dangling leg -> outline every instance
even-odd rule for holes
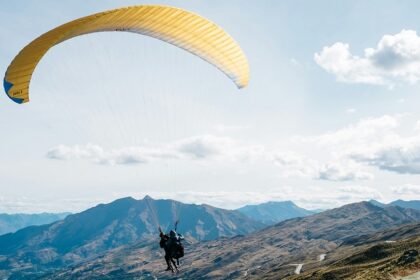
[[[176,263],[172,257],[171,260],[171,261],[173,265],[173,267],[175,267],[176,272],[179,272],[178,268],[176,264]]]
[[[166,253],[165,255],[165,259],[167,266],[166,271],[170,271],[174,272],[172,265],[171,267],[170,259]]]

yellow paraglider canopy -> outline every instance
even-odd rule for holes
[[[240,88],[245,87],[249,80],[249,69],[248,62],[240,47],[222,28],[202,17],[187,11],[174,7],[151,5],[142,5],[123,8],[107,11],[80,18],[60,26],[45,33],[23,48],[8,67],[4,80],[4,88],[8,96],[17,103],[24,103],[29,101],[29,84],[34,70],[39,61],[50,48],[57,44],[74,37],[85,34],[104,31],[124,31],[137,33],[159,39],[184,49],[202,58],[217,67],[224,73]]]

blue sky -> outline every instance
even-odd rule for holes
[[[251,74],[250,86],[240,91],[218,70],[193,55],[157,40],[136,34],[111,32],[86,35],[65,42],[52,48],[38,65],[31,82],[31,102],[20,106],[10,101],[5,94],[0,95],[0,129],[3,135],[0,147],[0,212],[77,211],[98,203],[129,195],[140,198],[146,194],[156,197],[174,198],[185,202],[206,203],[229,208],[271,200],[291,200],[307,208],[324,208],[372,198],[384,201],[420,198],[420,114],[418,110],[420,69],[419,4],[415,1],[256,1],[14,1],[0,4],[0,69],[4,73],[13,57],[29,42],[46,31],[73,19],[109,9],[125,6],[155,3],[176,6],[195,12],[217,23],[237,40],[249,59]]]

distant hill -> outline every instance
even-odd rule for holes
[[[23,262],[34,269],[50,267],[55,267],[80,261],[119,246],[129,244],[139,240],[158,239],[158,225],[165,230],[171,228],[175,219],[182,219],[177,230],[192,240],[210,240],[225,236],[232,236],[249,233],[261,228],[261,224],[236,211],[220,209],[207,205],[184,204],[173,200],[155,200],[147,195],[143,200],[137,200],[129,197],[120,199],[108,204],[102,204],[77,214],[69,215],[63,220],[47,225],[28,227],[13,233],[0,236],[0,268],[11,267]]]
[[[393,206],[398,206],[404,208],[409,208],[413,209],[420,210],[420,200],[413,200],[409,201],[399,200],[393,201],[387,204],[385,204],[375,200],[370,200],[369,202],[375,205],[380,207]]]
[[[271,225],[291,218],[302,217],[308,216],[316,213],[316,212],[304,209],[299,207],[291,201],[282,201],[280,202],[268,202],[256,205],[248,205],[238,209],[237,210],[251,218],[258,221],[262,222],[267,225]]]
[[[305,217],[290,219],[249,235],[191,244],[187,243],[180,273],[176,276],[185,279],[278,279],[286,277],[293,277],[296,264],[304,263],[303,272],[319,264],[319,255],[327,254],[327,262],[337,250],[347,249],[339,252],[351,253],[364,252],[355,247],[362,240],[369,240],[368,247],[377,242],[383,242],[391,238],[419,237],[420,233],[420,211],[390,206],[385,208],[378,207],[368,202],[361,202],[326,211],[321,213]],[[150,243],[138,243],[113,250],[97,258],[51,274],[46,275],[44,279],[96,279],[108,277],[119,279],[134,279],[142,277],[146,279],[172,279],[172,274],[163,271],[164,266],[160,250],[155,241]],[[337,253],[337,258],[345,257]],[[321,278],[325,279],[343,279],[341,278]],[[397,247],[394,252],[401,252]],[[395,228],[403,225],[407,225],[401,228]]]
[[[392,202],[391,201],[390,205],[395,206],[397,206],[405,208],[410,208],[418,210],[420,210],[420,200],[415,200],[407,201],[401,200],[397,200]]]
[[[0,214],[0,235],[8,233],[14,232],[25,227],[36,225],[40,225],[47,224],[63,219],[71,213],[40,213],[38,214]]]

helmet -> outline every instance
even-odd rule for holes
[[[169,234],[171,238],[172,236],[172,238],[176,237],[176,232],[173,230],[171,230]]]

